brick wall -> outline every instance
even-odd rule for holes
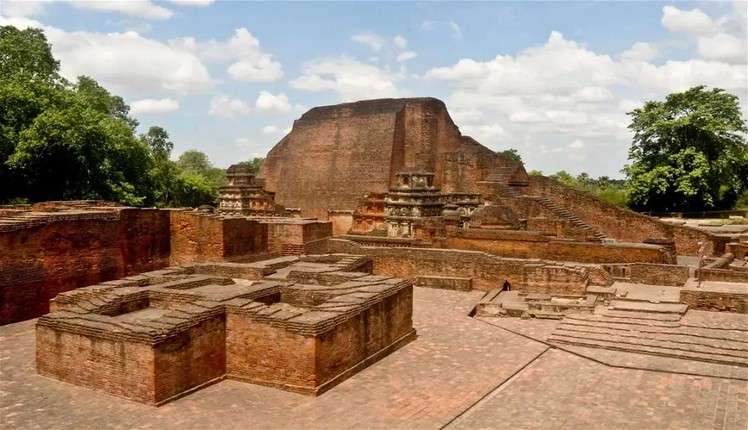
[[[744,291],[741,293],[725,291],[709,291],[702,288],[683,288],[680,293],[680,302],[688,305],[690,309],[710,311],[731,312],[744,314],[748,314],[748,294]]]
[[[175,264],[197,261],[220,261],[237,257],[266,254],[268,246],[267,225],[241,218],[225,219],[189,211],[124,208],[106,210],[68,213],[62,212],[16,224],[5,224],[0,231],[0,325],[40,316],[49,311],[49,301],[61,292]],[[327,228],[318,226],[299,230],[303,250],[303,238],[329,237],[329,222]]]
[[[348,234],[352,227],[354,222],[353,217],[353,211],[328,211],[328,219],[332,224],[332,236],[338,236]]]
[[[38,325],[36,332],[37,345],[36,352],[37,370],[39,374],[81,386],[102,390],[115,395],[150,404],[159,404],[177,394],[223,376],[225,372],[225,320],[223,314],[204,321],[185,332],[154,345],[123,338],[119,339],[101,338]]]
[[[41,223],[19,224],[17,228],[0,231],[0,325],[39,316],[49,311],[49,300],[61,292],[140,272],[168,266],[169,247],[168,230],[168,213],[156,210],[140,209],[122,209],[117,212],[99,212],[54,216]]]
[[[371,306],[362,312],[337,324],[318,335],[295,333],[280,325],[258,321],[245,314],[229,311],[227,315],[227,336],[226,341],[227,377],[308,394],[318,394],[345,379],[353,369],[369,364],[412,333],[412,287],[408,287]]]
[[[303,215],[324,219],[330,210],[354,210],[361,198],[368,193],[385,193],[395,175],[402,168],[415,168],[435,172],[435,181],[445,192],[458,191],[475,192],[479,181],[495,168],[511,163],[469,137],[462,135],[450,117],[443,102],[432,98],[412,99],[382,99],[313,108],[294,122],[292,131],[272,148],[262,165],[261,176],[266,179],[266,188],[276,193],[276,201],[288,207],[301,207]]]
[[[502,287],[505,282],[509,282],[513,288],[522,290],[527,285],[526,267],[541,264],[540,273],[545,270],[555,270],[559,265],[552,262],[544,262],[540,260],[524,260],[499,257],[482,252],[448,249],[389,247],[365,247],[351,241],[339,239],[320,240],[309,247],[311,253],[333,253],[338,252],[371,256],[374,264],[374,273],[408,279],[413,279],[419,276],[435,276],[471,278],[473,289],[487,291]],[[578,264],[561,267],[561,271],[575,271],[582,267],[586,272],[591,285],[608,285],[612,278],[598,266]],[[579,288],[572,285],[572,289]]]
[[[593,242],[575,242],[554,240],[535,232],[525,231],[484,230],[478,229],[469,230],[449,229],[446,244],[447,248],[481,251],[496,255],[515,258],[537,258],[562,261],[572,261],[590,263],[603,263],[610,262],[625,263],[630,262],[671,263],[673,258],[661,247],[653,245],[637,244],[605,244]]]
[[[654,218],[621,208],[603,201],[587,193],[565,186],[550,178],[539,176],[531,176],[529,189],[523,191],[529,194],[543,196],[568,209],[586,223],[599,229],[609,236],[621,240],[631,242],[642,242],[647,239],[672,239],[675,243],[677,253],[683,255],[696,255],[699,247],[698,241],[706,241],[708,245],[707,254],[718,254],[724,251],[723,246],[713,235],[693,228],[668,224]]]
[[[223,218],[219,216],[207,215],[189,211],[170,211],[171,215],[170,231],[171,245],[171,264],[180,264],[199,261],[221,261],[229,258],[267,252],[268,244],[268,228],[260,222],[243,218]]]
[[[683,286],[689,278],[689,267],[670,264],[658,264],[635,263],[631,264],[608,264],[604,265],[605,269],[615,278],[630,282],[656,285]]]
[[[154,366],[154,354],[152,348],[146,344],[92,338],[84,335],[57,331],[47,327],[38,326],[36,332],[36,354],[37,372],[42,375],[51,377],[80,386],[104,390],[112,394],[148,403],[154,403],[155,391],[153,370]],[[107,375],[106,379],[100,376]]]
[[[737,282],[746,284],[746,289],[748,289],[748,271],[743,271],[724,269],[713,269],[703,268],[699,270],[702,280],[707,281]]]

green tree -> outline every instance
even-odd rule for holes
[[[496,152],[498,156],[499,155],[502,156],[512,161],[520,163],[522,162],[521,156],[517,150],[513,148],[512,148],[505,150]]]
[[[719,89],[708,89],[703,86],[697,86],[684,92],[669,94],[664,101],[649,101],[644,106],[629,113],[631,120],[629,127],[635,134],[629,153],[630,164],[623,169],[629,178],[630,200],[631,206],[639,210],[662,211],[694,211],[729,208],[733,206],[737,199],[748,186],[748,146],[746,142],[746,123],[741,113],[738,97]]]
[[[248,161],[244,161],[237,164],[247,165],[253,168],[255,173],[255,174],[259,174],[261,166],[265,159],[260,157],[256,157]]]
[[[170,140],[168,132],[160,126],[151,126],[147,132],[140,137],[144,144],[148,146],[156,159],[168,160],[174,145]]]
[[[50,46],[42,30],[30,28],[24,30],[20,30],[12,26],[1,26],[0,31],[0,76],[3,80],[21,76],[27,81],[55,81],[60,79],[58,74],[59,68],[59,63],[52,55]]]
[[[202,152],[195,150],[189,150],[182,153],[177,160],[177,165],[182,169],[186,171],[202,173],[208,171],[212,166],[207,155]]]
[[[575,177],[563,170],[549,176],[568,186],[590,193],[598,198],[613,204],[624,207],[627,206],[628,198],[628,194],[625,180],[621,180],[611,179],[606,176],[595,178],[584,172],[581,173]]]

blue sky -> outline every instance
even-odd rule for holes
[[[192,148],[206,152],[218,167],[264,154],[290,129],[292,122],[311,106],[382,97],[432,96],[443,99],[460,129],[494,150],[518,148],[528,168],[619,177],[631,139],[625,113],[645,101],[699,84],[726,88],[746,101],[746,2],[540,2],[450,3],[446,2],[364,3],[175,1],[21,2],[3,0],[0,6],[2,24],[44,27],[66,77],[88,74],[128,101],[143,129],[155,124],[167,128],[175,143],[175,155]]]

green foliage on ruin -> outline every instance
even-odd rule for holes
[[[626,208],[628,201],[628,195],[627,180],[613,179],[606,176],[594,178],[583,172],[575,177],[563,170],[549,176],[566,185],[589,193],[604,201]],[[543,174],[536,170],[536,174]]]
[[[256,157],[248,161],[244,161],[239,163],[238,164],[252,167],[255,173],[258,174],[262,165],[264,158],[258,157]]]
[[[505,150],[496,152],[497,155],[504,157],[510,160],[519,163],[523,162],[522,161],[521,156],[517,150],[513,148],[512,148]]]
[[[72,199],[105,199],[138,206],[195,206],[214,203],[223,178],[223,170],[212,167],[205,154],[189,150],[176,162],[170,160],[173,144],[164,128],[153,126],[141,137],[136,134],[137,121],[129,115],[129,107],[121,97],[111,94],[90,77],[82,76],[71,83],[59,75],[59,62],[55,60],[43,32],[37,29],[20,30],[4,25],[0,30],[0,165],[0,202],[9,203]],[[193,161],[201,157],[201,164]]]
[[[732,208],[748,187],[748,145],[746,141],[746,122],[741,113],[738,97],[718,88],[708,89],[703,86],[697,86],[684,92],[669,94],[664,101],[648,101],[644,106],[629,113],[631,120],[629,127],[634,133],[634,140],[629,152],[631,163],[623,169],[629,178],[630,204],[634,209],[660,212],[717,210]]]

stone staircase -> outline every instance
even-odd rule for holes
[[[500,195],[512,198],[528,198],[537,202],[557,218],[568,221],[574,227],[585,232],[588,237],[593,238],[600,241],[609,237],[605,233],[586,223],[570,211],[564,207],[543,196],[530,196],[521,194],[512,187],[502,183],[505,179],[503,173],[491,173],[485,178],[485,182],[490,182]]]
[[[528,196],[537,202],[549,211],[556,217],[568,221],[570,224],[579,229],[586,232],[588,237],[591,237],[598,240],[606,239],[607,237],[603,232],[584,222],[570,211],[564,207],[543,196]]]
[[[581,314],[567,315],[548,338],[550,344],[567,345],[596,348],[731,365],[748,367],[748,330],[731,328],[727,329],[717,326],[689,325],[679,322],[686,309],[685,305],[670,303],[653,303],[618,300],[614,300],[607,309],[599,310],[593,314]]]

